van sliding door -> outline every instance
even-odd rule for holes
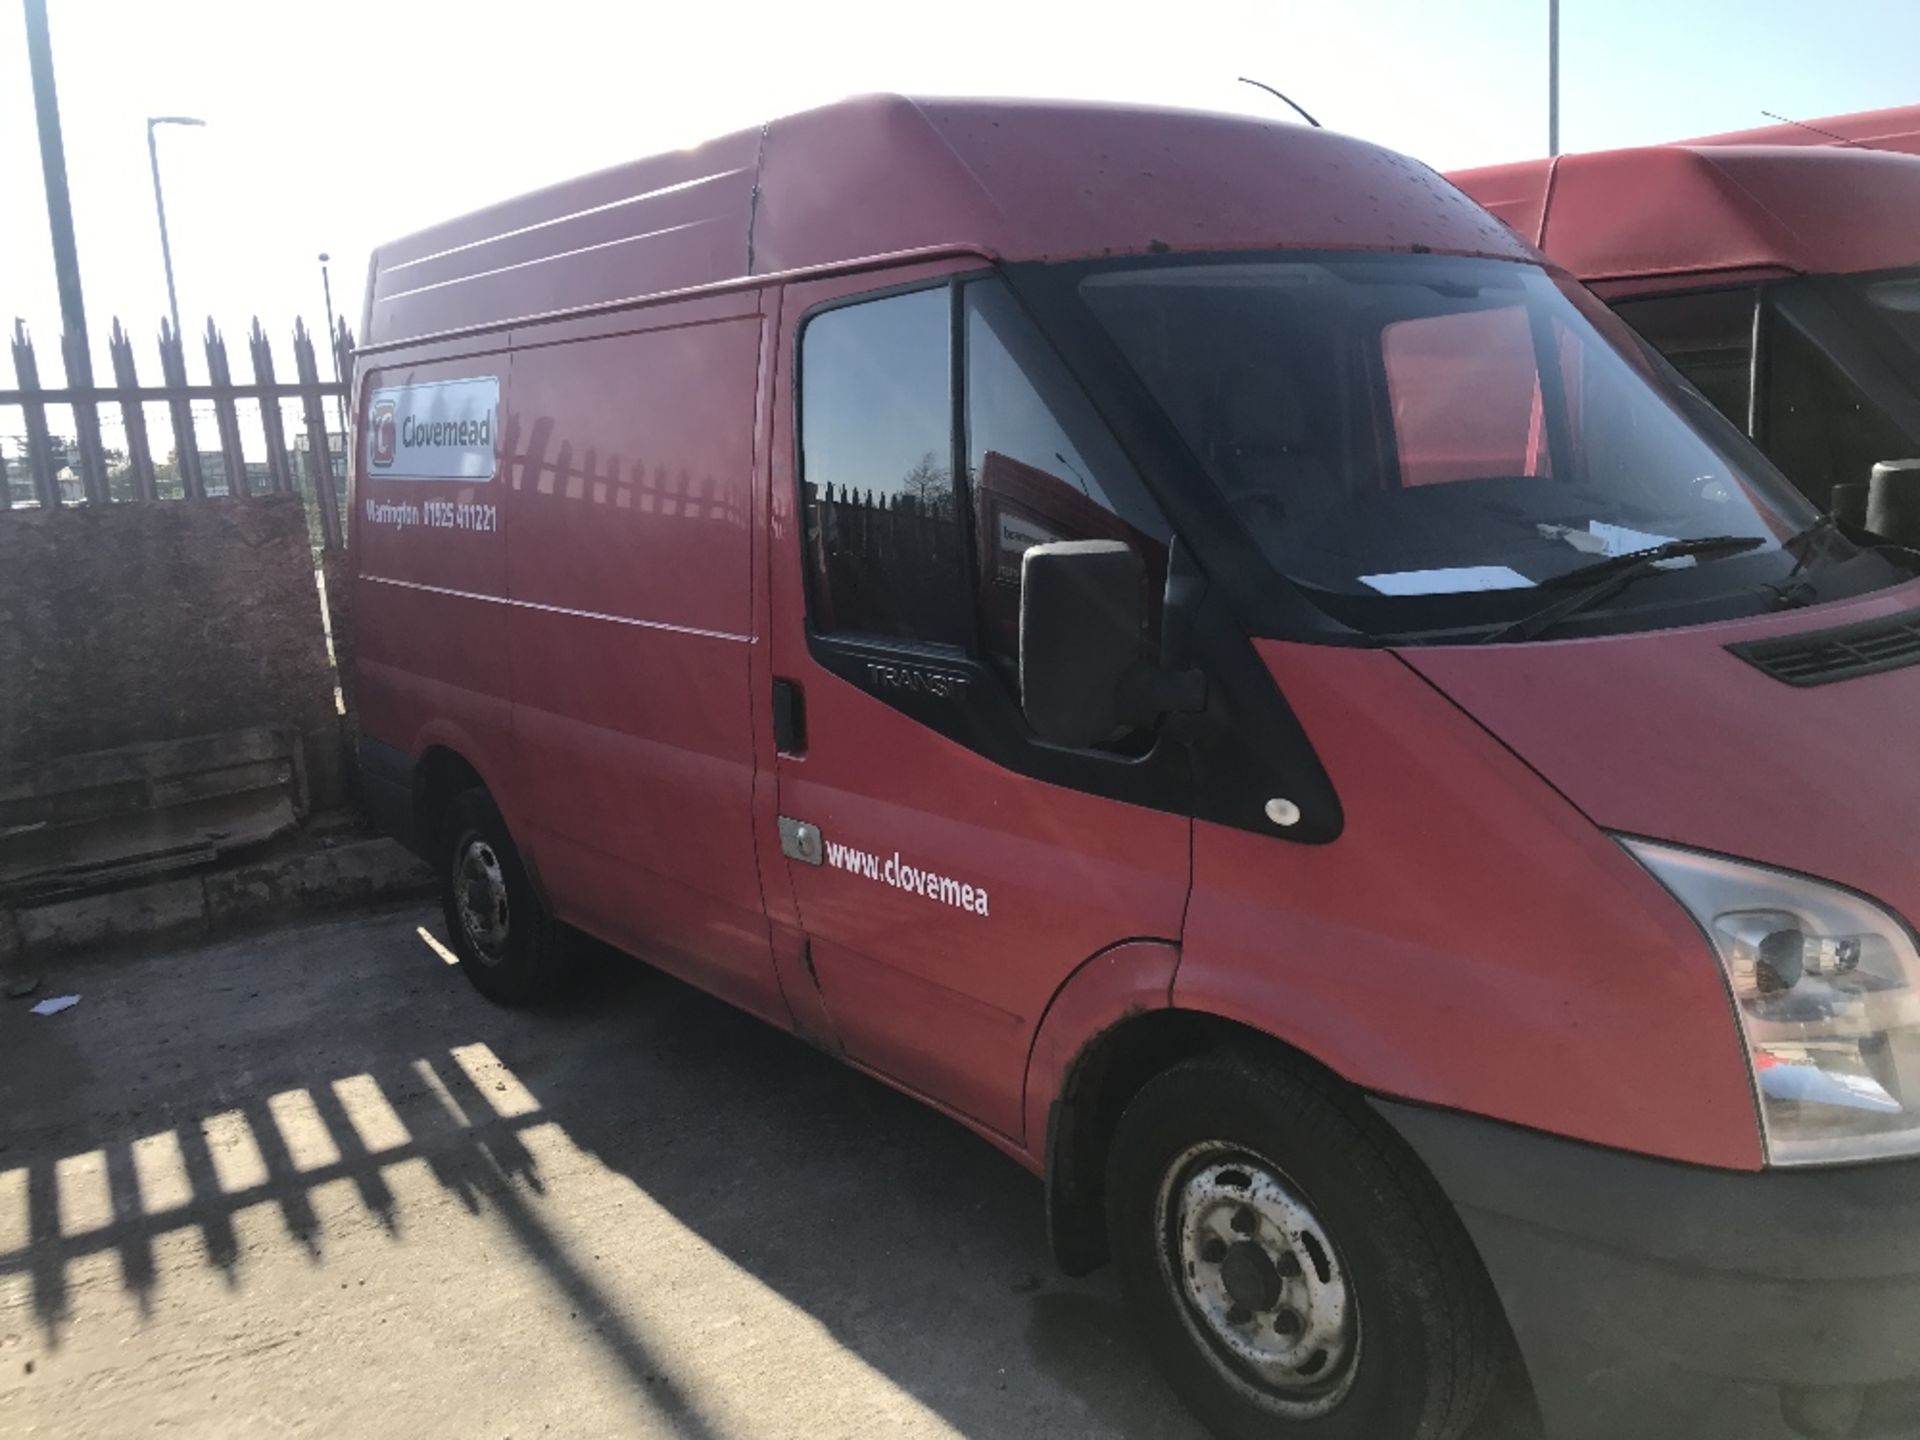
[[[500,639],[513,678],[513,722],[539,875],[562,918],[697,982],[741,1006],[785,1025],[788,1016],[774,976],[752,840],[753,739],[750,726],[752,410],[761,352],[757,299],[749,293],[657,307],[572,325],[553,342],[515,350],[507,425],[514,444],[506,515],[510,595]]]

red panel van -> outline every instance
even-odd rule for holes
[[[1572,155],[1457,173],[1449,177],[1594,290],[1740,427],[1821,507],[1865,526],[1875,466],[1920,469],[1920,160],[1915,109],[1818,122],[1874,136],[1875,148],[1826,140],[1826,135],[1791,126],[1763,134],[1767,144],[1701,142]],[[1897,538],[1920,542],[1920,527],[1908,527]]]
[[[1242,118],[1092,105],[869,98],[597,174],[443,225],[377,252],[355,381],[356,682],[368,797],[441,871],[451,943],[482,993],[531,1002],[565,981],[579,931],[643,957],[919,1096],[1043,1176],[1054,1252],[1076,1274],[1112,1259],[1154,1353],[1191,1407],[1221,1436],[1455,1440],[1509,1381],[1555,1438],[1884,1435],[1920,1398],[1920,873],[1910,836],[1920,791],[1907,728],[1920,702],[1920,588],[1912,556],[1850,540],[1582,288],[1432,171],[1355,139]]]

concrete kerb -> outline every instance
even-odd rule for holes
[[[13,969],[48,956],[193,933],[220,934],[269,920],[413,898],[431,892],[435,881],[426,866],[396,842],[385,837],[359,840],[88,895],[0,910],[0,970]]]

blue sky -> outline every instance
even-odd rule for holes
[[[276,334],[321,310],[316,253],[333,253],[336,305],[357,321],[368,249],[380,240],[542,183],[860,90],[1072,95],[1271,113],[1276,102],[1234,80],[1251,73],[1288,91],[1329,125],[1411,152],[1443,169],[1525,157],[1545,149],[1545,0],[1190,0],[1169,4],[971,0],[959,5],[738,0],[696,7],[580,0],[326,0],[50,0],[82,266],[97,350],[115,313],[146,343],[166,305],[142,123],[147,114],[188,112],[208,119],[207,129],[161,134],[182,312],[191,331],[211,312],[235,341],[256,312]],[[1563,0],[1563,143],[1569,150],[1648,142],[1763,123],[1762,109],[1804,118],[1920,100],[1920,0]],[[0,230],[0,318],[21,315],[51,343],[57,319],[19,5],[0,4],[0,167],[9,220]]]

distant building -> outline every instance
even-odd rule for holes
[[[343,491],[347,474],[346,437],[339,431],[329,431],[327,435],[328,456],[337,494]],[[310,489],[310,473],[308,467],[309,446],[307,434],[303,431],[294,437],[290,452],[296,483],[305,490]]]
[[[206,493],[209,497],[227,496],[233,492],[227,474],[224,454],[217,452],[200,451],[199,456],[200,469]],[[266,493],[271,487],[270,469],[265,461],[245,461],[244,466],[248,492],[256,495]]]

